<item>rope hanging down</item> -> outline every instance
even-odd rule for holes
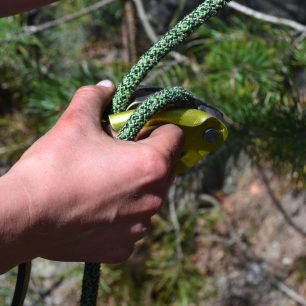
[[[212,16],[219,12],[230,0],[206,0],[167,33],[150,49],[140,58],[137,64],[132,67],[130,71],[124,78],[118,88],[113,100],[112,109],[113,113],[125,111],[130,104],[132,95],[150,70],[159,63],[162,58],[185,40],[199,27]],[[119,138],[123,140],[133,140],[150,117],[169,104],[174,104],[178,102],[192,103],[193,98],[192,94],[182,88],[176,87],[177,88],[167,89],[161,91],[147,99],[144,103],[137,108],[126,124],[119,133]],[[100,265],[94,264],[86,263],[84,272],[81,302],[81,306],[95,306],[96,302],[99,283]]]

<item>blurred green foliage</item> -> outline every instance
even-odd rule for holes
[[[102,266],[102,275],[100,289],[102,304],[110,304],[114,298],[116,305],[151,305],[164,306],[169,305],[178,306],[197,305],[204,300],[216,296],[217,292],[211,285],[211,279],[202,272],[197,266],[193,258],[196,246],[195,239],[199,233],[210,234],[217,222],[222,220],[222,214],[220,210],[216,210],[210,213],[200,211],[196,205],[191,209],[184,208],[180,210],[178,216],[181,228],[178,241],[177,234],[169,221],[169,216],[158,216],[154,221],[153,235],[145,243],[140,245],[132,259],[128,263],[114,267]],[[182,257],[177,251],[177,243],[179,243],[182,251]],[[200,227],[201,219],[204,226]]]
[[[302,87],[298,80],[301,76],[300,71],[305,71],[305,40],[301,41],[282,29],[271,28],[269,25],[243,19],[233,18],[226,23],[215,19],[211,22],[211,27],[202,27],[188,45],[188,55],[197,58],[198,72],[194,73],[188,66],[183,69],[177,67],[163,76],[158,85],[173,85],[179,83],[189,88],[199,96],[220,107],[229,118],[232,123],[230,127],[230,141],[235,143],[233,151],[227,152],[228,156],[234,153],[238,154],[242,149],[257,162],[262,161],[272,162],[277,170],[284,172],[290,172],[300,179],[305,179],[306,128],[305,92],[305,79]]]
[[[215,18],[206,26],[197,31],[179,51],[189,57],[192,63],[173,63],[173,59],[167,58],[152,73],[152,85],[165,86],[181,85],[223,110],[229,123],[230,138],[222,153],[228,158],[244,150],[256,162],[267,162],[274,165],[276,170],[284,172],[297,179],[304,180],[306,173],[305,159],[306,147],[306,99],[299,81],[299,72],[306,70],[306,42],[287,29],[239,16],[230,18],[225,21]],[[39,24],[66,15],[95,2],[86,0],[61,2],[37,11],[0,20],[0,102],[5,103],[1,96],[4,91],[12,107],[0,119],[0,135],[2,144],[8,147],[32,141],[51,127],[66,107],[76,88],[85,84],[94,84],[104,78],[109,78],[118,83],[129,67],[121,60],[122,50],[120,31],[121,9],[117,2],[83,17],[34,35],[25,35],[20,29],[25,26]],[[181,227],[179,237],[168,220],[168,215],[159,217],[155,222],[155,229],[149,240],[141,246],[131,262],[119,266],[102,268],[101,301],[108,305],[166,305],[176,306],[199,305],[199,301],[217,294],[215,289],[211,289],[209,277],[204,275],[192,259],[196,246],[198,220],[205,219],[205,226],[201,232],[209,233],[216,221],[223,217],[219,212],[202,215],[197,209],[197,203],[193,203],[193,210],[182,207],[177,212]],[[23,150],[14,150],[6,152],[0,159],[13,163]],[[181,259],[177,253],[178,240],[184,255]],[[143,41],[145,47],[149,41]]]

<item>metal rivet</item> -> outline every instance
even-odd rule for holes
[[[212,144],[216,143],[218,140],[220,135],[218,130],[214,129],[208,129],[206,130],[205,130],[204,134],[204,138],[207,143]]]

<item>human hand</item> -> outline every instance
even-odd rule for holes
[[[54,127],[25,152],[21,159],[6,176],[21,185],[26,197],[26,230],[28,239],[27,248],[31,249],[31,257],[42,257],[53,260],[116,263],[124,261],[131,255],[135,242],[143,238],[150,228],[150,217],[158,212],[164,201],[168,190],[175,176],[176,163],[180,156],[183,139],[183,135],[180,129],[171,125],[162,126],[154,131],[148,138],[133,142],[120,141],[110,136],[101,129],[101,115],[110,101],[115,90],[114,85],[104,81],[100,86],[87,86],[78,90],[74,96],[70,105]]]

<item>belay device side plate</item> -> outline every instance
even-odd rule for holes
[[[154,128],[166,124],[174,124],[180,127],[183,131],[185,139],[183,153],[180,159],[177,170],[178,174],[181,174],[193,167],[202,159],[214,151],[227,139],[228,133],[227,129],[223,121],[223,114],[217,108],[196,98],[197,108],[172,108],[166,109],[151,117],[149,121],[146,123],[145,128]],[[109,122],[113,130],[117,132],[121,129],[132,114],[135,108],[149,96],[160,90],[160,88],[154,88],[140,87],[136,92],[132,103],[127,111],[120,113],[113,114],[109,116]]]

